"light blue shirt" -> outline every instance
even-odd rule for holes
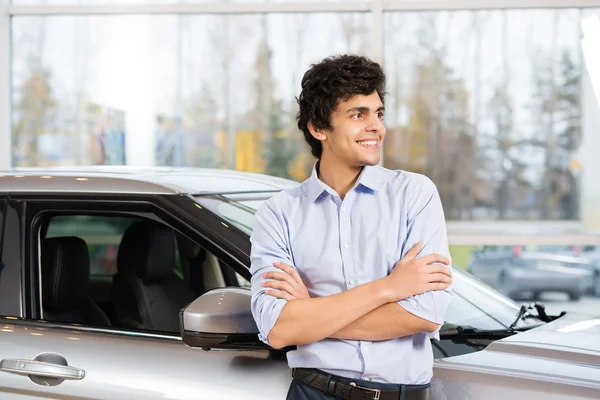
[[[334,190],[319,180],[315,168],[310,178],[296,188],[283,191],[270,199],[258,209],[251,239],[252,311],[258,327],[260,339],[268,343],[268,334],[275,324],[286,301],[266,294],[260,284],[264,279],[261,273],[277,270],[272,263],[279,261],[296,267],[312,298],[332,295],[387,276],[396,264],[415,243],[421,240],[423,247],[419,257],[434,253],[450,258],[444,215],[439,195],[433,182],[423,175],[402,171],[394,171],[375,166],[366,166],[362,171],[353,189],[348,192],[343,201]],[[311,344],[298,346],[286,356],[290,367],[316,368],[349,378],[401,384],[426,384],[432,379],[433,356],[430,338],[439,339],[439,329],[432,333],[419,333],[406,337],[383,341],[366,341],[326,339]],[[434,291],[401,300],[399,304],[411,313],[436,324],[443,324],[445,312],[451,300],[451,289]]]

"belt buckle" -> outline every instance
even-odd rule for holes
[[[378,389],[369,388],[361,386],[357,386],[355,382],[350,382],[350,385],[359,389],[369,392],[373,393],[373,397],[372,400],[380,400],[381,391],[382,390]]]

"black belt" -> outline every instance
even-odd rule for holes
[[[353,382],[348,382],[337,379],[334,377],[329,378],[327,375],[314,370],[302,368],[295,368],[293,371],[293,377],[303,383],[330,395],[336,396],[345,400],[430,400],[430,391],[429,387],[415,389],[402,386],[402,389],[394,390],[382,390],[358,386]]]

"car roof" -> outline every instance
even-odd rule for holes
[[[105,194],[114,193],[137,194],[195,194],[238,193],[262,191],[277,191],[298,186],[299,182],[263,174],[221,169],[169,167],[95,166],[85,167],[15,168],[10,170],[0,171],[0,192],[37,193],[90,193]]]

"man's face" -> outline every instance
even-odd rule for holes
[[[340,102],[332,114],[331,119],[332,131],[323,131],[326,138],[322,142],[323,149],[322,158],[330,158],[351,167],[361,167],[367,165],[375,165],[379,163],[381,145],[386,133],[383,121],[384,111],[384,106],[377,92],[366,95],[357,95],[346,101]]]

